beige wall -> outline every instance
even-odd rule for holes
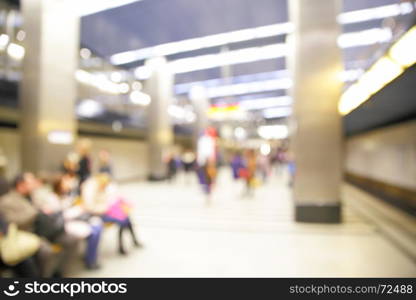
[[[412,189],[416,189],[416,121],[412,121],[396,125],[362,134],[349,138],[346,143],[346,170],[349,172],[403,187]]]
[[[138,141],[123,139],[100,137],[89,137],[93,143],[93,158],[97,157],[97,152],[101,149],[105,149],[111,151],[115,178],[119,180],[134,179],[132,178],[145,177],[147,174],[147,146],[145,141]],[[6,171],[6,177],[11,178],[20,171],[20,144],[17,130],[0,128],[0,148],[2,149],[8,160],[8,165]],[[93,168],[96,169],[97,165],[96,159],[93,160]]]

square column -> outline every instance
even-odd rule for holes
[[[294,133],[293,144],[293,152],[296,165],[296,173],[294,183],[293,195],[295,203],[295,215],[296,221],[305,222],[328,222],[332,223],[340,221],[340,186],[342,178],[341,158],[342,140],[341,119],[337,110],[342,84],[339,78],[339,74],[342,70],[341,52],[337,45],[337,40],[340,30],[336,18],[339,12],[340,2],[335,0],[289,0],[290,18],[295,27],[295,32],[287,39],[290,48],[288,61],[294,83],[292,94],[294,101],[293,129]]]
[[[21,111],[20,128],[22,143],[22,164],[23,170],[35,172],[46,171],[54,172],[58,170],[61,163],[68,151],[72,148],[72,144],[75,139],[76,128],[75,102],[77,95],[77,88],[74,75],[78,65],[79,35],[79,18],[69,9],[70,1],[42,0],[21,0],[21,6],[24,23],[23,27],[26,33],[26,38],[24,42],[25,54],[23,65],[23,78],[20,90],[20,103]]]
[[[144,90],[151,96],[151,101],[149,106],[147,119],[149,128],[148,131],[149,155],[149,173],[148,178],[151,180],[161,180],[167,178],[167,167],[164,158],[172,148],[173,142],[173,130],[170,117],[168,111],[173,95],[173,75],[169,68],[165,58],[160,57],[147,60],[145,64],[149,69],[151,73],[150,77],[145,83]]]

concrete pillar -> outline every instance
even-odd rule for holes
[[[164,158],[168,152],[172,150],[173,140],[173,129],[168,112],[168,108],[171,102],[173,95],[173,75],[169,68],[166,59],[158,57],[147,60],[145,64],[151,72],[151,76],[145,83],[144,89],[146,93],[150,95],[151,101],[148,111],[148,123],[149,129],[148,133],[149,151],[149,180],[158,180],[165,179],[167,175],[167,167]]]
[[[23,65],[23,78],[20,93],[21,117],[20,125],[22,142],[22,163],[23,169],[35,172],[44,171],[57,171],[66,154],[72,147],[76,131],[75,101],[77,94],[76,84],[74,75],[78,65],[79,33],[79,19],[68,7],[71,1],[42,0],[21,0],[21,6],[24,23],[23,28],[27,34],[24,41],[25,53]]]
[[[340,222],[340,186],[342,178],[341,158],[342,136],[340,116],[337,111],[337,105],[341,92],[341,83],[338,75],[342,68],[341,54],[336,42],[339,34],[339,27],[336,21],[336,17],[339,12],[340,4],[337,0],[290,0],[289,4],[290,18],[295,27],[295,32],[287,39],[290,48],[288,64],[293,76],[294,84],[292,91],[294,102],[294,125],[293,151],[296,164],[296,171],[293,194],[296,212],[296,221],[305,222]]]

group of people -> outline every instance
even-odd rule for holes
[[[17,277],[62,277],[67,275],[74,260],[78,253],[80,243],[84,240],[86,244],[83,260],[87,269],[96,269],[100,267],[98,260],[98,248],[104,227],[108,224],[115,224],[119,227],[118,232],[118,252],[123,255],[127,254],[126,248],[123,242],[124,232],[130,233],[133,244],[137,247],[143,247],[137,238],[129,215],[133,205],[118,193],[116,186],[113,182],[109,153],[102,150],[99,155],[100,164],[98,173],[92,174],[91,145],[87,139],[78,144],[77,151],[69,155],[65,160],[62,167],[62,172],[49,178],[40,178],[29,172],[18,175],[12,182],[8,182],[4,179],[0,179],[0,270],[10,269]]]
[[[259,153],[254,149],[248,149],[240,151],[236,151],[232,156],[230,164],[232,175],[235,180],[244,180],[246,188],[244,196],[252,196],[255,188],[257,186],[262,182],[267,182],[268,178],[272,172],[274,167],[279,174],[284,166],[289,166],[290,182],[289,181],[290,186],[294,175],[294,163],[289,159],[286,148],[277,148],[276,153],[270,154],[265,154]]]

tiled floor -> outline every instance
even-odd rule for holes
[[[121,191],[136,202],[136,206],[133,218],[141,238],[146,247],[142,249],[131,249],[129,255],[123,258],[116,253],[116,235],[115,228],[109,228],[104,235],[100,250],[102,269],[95,271],[77,271],[73,276],[90,277],[187,277],[191,276],[242,277],[375,277],[416,276],[416,265],[393,245],[379,234],[374,226],[365,223],[354,215],[348,208],[344,209],[344,223],[337,225],[316,225],[293,223],[292,204],[284,176],[272,178],[267,184],[259,188],[252,199],[241,197],[243,186],[232,181],[228,172],[222,172],[210,203],[205,198],[193,177],[188,182],[182,177],[175,183],[133,183],[122,186]]]

